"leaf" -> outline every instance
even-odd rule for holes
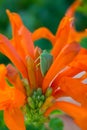
[[[5,124],[4,122],[3,115],[3,111],[0,111],[0,130],[8,130],[8,129]]]
[[[41,52],[40,59],[40,67],[42,75],[45,76],[51,65],[53,61],[53,56],[46,51],[44,50],[42,54]]]
[[[63,125],[64,127],[62,120],[58,118],[52,118],[51,120],[50,118],[49,127],[53,130],[63,130]]]
[[[80,44],[82,47],[87,49],[87,37],[83,38],[82,38],[80,42]]]

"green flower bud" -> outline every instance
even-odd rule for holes
[[[30,97],[28,97],[27,102],[28,100],[28,105],[33,109],[35,109],[35,105],[33,99]]]
[[[37,94],[40,95],[42,95],[42,89],[40,88],[37,89]]]
[[[42,105],[44,103],[42,102],[44,101],[40,101],[38,104],[39,109]]]
[[[45,95],[47,97],[51,96],[52,92],[52,88],[48,88]]]
[[[27,79],[22,79],[22,82],[26,90],[27,96],[29,96],[31,92],[30,91],[29,83]]]
[[[45,100],[45,96],[43,94],[40,99],[42,100],[40,101],[44,101]]]

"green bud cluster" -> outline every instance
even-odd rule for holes
[[[31,92],[28,81],[26,79],[22,79],[24,80],[22,81],[25,87],[26,92],[27,96],[27,104],[23,107],[23,111],[25,115],[25,120],[26,124],[32,124],[36,126],[40,124],[42,124],[48,120],[48,118],[44,117],[44,111],[42,111],[42,109],[43,105],[48,97],[51,96],[52,92],[52,89],[50,88],[48,88],[45,94],[45,96],[43,93],[41,88],[37,88],[37,89]]]
[[[40,108],[43,104],[45,100],[45,96],[42,94],[42,90],[43,89],[39,88],[35,91],[34,91],[32,95],[30,95],[32,96],[27,98],[28,104],[30,107],[30,108],[35,109],[36,109]]]

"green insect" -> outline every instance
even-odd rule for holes
[[[46,74],[53,62],[53,56],[50,54],[45,50],[41,53],[40,58],[40,67],[42,75],[45,76]]]

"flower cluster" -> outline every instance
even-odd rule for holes
[[[2,64],[0,66],[0,105],[0,110],[4,110],[4,119],[6,124],[9,129],[14,130],[26,130],[24,122],[31,123],[35,125],[41,123],[46,122],[48,118],[47,118],[50,113],[54,110],[59,109],[63,111],[73,118],[77,125],[83,130],[87,130],[87,123],[86,125],[87,119],[87,85],[83,82],[87,77],[87,50],[80,47],[79,41],[83,37],[87,35],[86,29],[84,32],[77,32],[73,26],[74,20],[74,13],[76,9],[80,3],[79,1],[75,1],[68,10],[65,15],[61,21],[57,31],[54,36],[47,28],[43,27],[36,30],[32,33],[24,26],[21,19],[19,15],[15,13],[12,13],[8,10],[6,11],[12,26],[12,31],[13,33],[11,41],[4,35],[0,34],[0,51],[10,59],[14,66],[10,64],[6,66]],[[46,50],[42,51],[39,47],[34,47],[34,41],[43,38],[50,40],[53,47],[49,54]],[[79,103],[76,104],[64,101],[57,100],[61,97],[70,97]],[[85,74],[79,78],[73,77],[83,71],[85,71]]]

